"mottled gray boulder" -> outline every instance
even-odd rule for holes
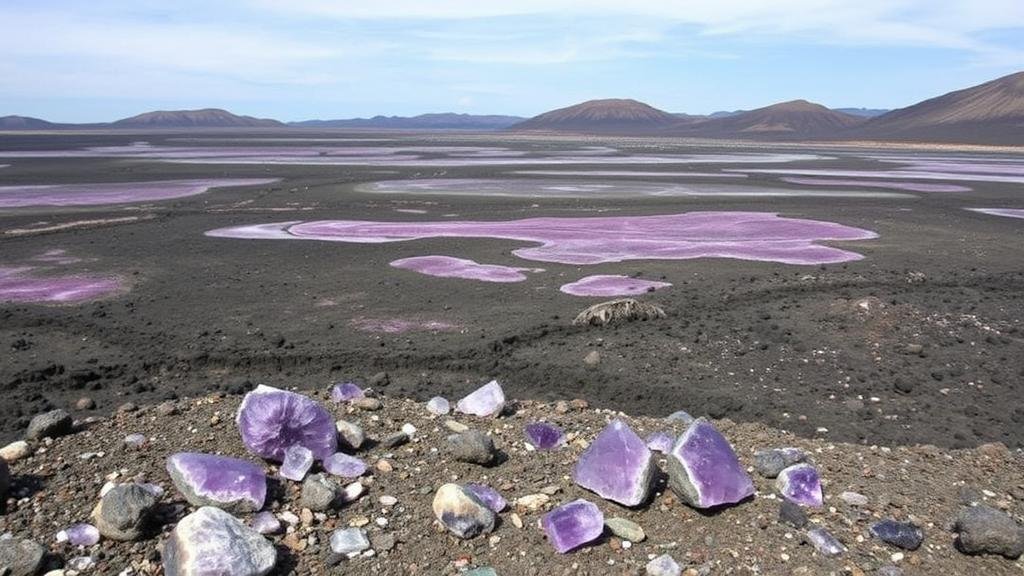
[[[277,558],[276,550],[270,541],[223,510],[212,507],[203,507],[179,521],[166,544],[163,553],[163,567],[166,576],[193,576],[210,575],[239,576],[263,576],[274,568]]]
[[[12,539],[0,540],[0,573],[9,576],[30,576],[39,572],[45,555],[45,549],[40,545],[30,540]]]
[[[806,454],[798,448],[786,448],[765,450],[756,452],[754,458],[754,466],[756,471],[762,476],[768,478],[776,478],[785,469],[796,464],[801,463],[806,461]]]
[[[335,425],[339,435],[339,445],[344,448],[350,451],[357,451],[362,447],[366,439],[364,431],[358,424],[343,420],[338,420]]]
[[[103,536],[114,540],[125,541],[138,540],[143,536],[159,498],[150,490],[137,484],[123,484],[115,487],[106,493],[93,511],[92,516],[95,525]]]
[[[453,457],[459,461],[483,465],[489,465],[495,462],[496,456],[496,451],[492,438],[480,431],[471,429],[458,434],[452,435],[447,438],[447,443]]]
[[[73,429],[73,420],[70,414],[66,411],[62,409],[58,409],[52,411],[37,415],[30,422],[25,435],[28,440],[37,440],[49,437],[53,438],[66,435],[72,433]]]
[[[954,531],[958,533],[956,544],[959,550],[968,554],[998,554],[1014,560],[1024,554],[1024,529],[1010,516],[998,510],[982,505],[962,509],[955,520]]]

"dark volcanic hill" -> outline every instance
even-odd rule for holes
[[[111,123],[110,127],[116,128],[133,127],[158,128],[183,128],[204,127],[219,128],[242,127],[281,127],[285,125],[275,120],[236,115],[225,110],[219,109],[201,109],[199,110],[162,111],[150,112],[127,118]]]
[[[60,127],[60,125],[36,118],[22,116],[10,115],[8,116],[0,117],[0,130],[40,130],[51,129]]]
[[[712,138],[814,138],[834,135],[864,122],[863,118],[828,109],[821,105],[801,100],[795,100],[757,109],[709,119],[703,122],[674,126],[668,131],[678,135]]]
[[[632,99],[605,99],[589,101],[544,113],[511,127],[515,130],[560,131],[591,133],[653,133],[667,126],[680,123],[681,119],[677,116]]]
[[[1024,144],[1024,72],[1019,72],[974,87],[952,92],[872,119],[859,128],[851,132],[850,137],[855,137],[885,140],[904,140],[996,144]]]
[[[290,126],[320,128],[354,128],[377,129],[420,129],[427,130],[444,129],[467,130],[498,130],[506,128],[523,121],[523,117],[503,115],[480,115],[449,113],[429,113],[410,117],[392,116],[377,116],[370,118],[360,118],[329,120],[312,120],[288,123]]]

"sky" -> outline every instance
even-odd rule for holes
[[[0,115],[18,114],[62,122],[108,121],[155,109],[225,108],[233,112],[288,121],[447,112],[530,116],[592,98],[631,97],[668,111],[696,114],[754,108],[799,97],[834,107],[897,108],[1024,69],[1024,0],[266,0],[79,0],[1,0],[0,21]]]

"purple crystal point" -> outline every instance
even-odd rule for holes
[[[213,506],[237,513],[244,513],[258,511],[263,507],[267,491],[266,477],[262,468],[247,461],[215,455],[194,453],[177,453],[167,459],[166,467],[173,482],[189,503],[198,506]]]
[[[668,433],[659,431],[651,434],[646,438],[646,444],[649,449],[665,454],[669,453],[675,441],[674,437]]]
[[[708,508],[721,505],[737,503],[754,494],[754,487],[751,479],[741,465],[730,444],[710,422],[702,418],[695,421],[679,439],[669,454],[667,468],[670,486],[677,495],[690,505],[699,508]]]
[[[330,474],[346,478],[356,478],[361,476],[367,471],[367,466],[365,462],[359,458],[338,452],[323,461],[323,467]]]
[[[264,458],[279,462],[284,459],[285,450],[294,445],[300,445],[310,450],[316,459],[321,460],[337,452],[337,432],[333,418],[323,407],[309,398],[299,394],[261,385],[245,396],[239,409],[237,423],[244,443],[250,451]]]
[[[579,499],[553,509],[542,517],[541,524],[551,543],[559,553],[565,553],[595,540],[600,537],[604,529],[604,516],[598,507],[585,499]]]
[[[580,486],[596,493],[605,499],[612,500],[626,506],[636,506],[644,502],[648,497],[655,468],[652,461],[652,454],[642,439],[626,424],[619,420],[614,420],[604,428],[580,457],[573,471],[573,479]]]
[[[86,547],[96,545],[100,540],[100,534],[97,528],[90,524],[81,523],[72,525],[57,533],[56,538],[58,542],[66,542],[73,546],[81,546]]]
[[[526,425],[524,429],[525,436],[530,445],[539,450],[550,450],[558,447],[564,444],[565,436],[562,430],[558,427],[549,423],[539,422]]]
[[[300,445],[295,445],[285,450],[284,460],[280,468],[280,475],[285,478],[295,481],[302,481],[312,466],[314,460],[313,453],[308,449]]]
[[[776,487],[780,494],[790,501],[803,506],[818,507],[823,506],[823,499],[819,475],[816,469],[808,464],[797,464],[786,468],[780,472],[776,481]]]
[[[483,417],[494,417],[499,415],[504,408],[505,398],[502,388],[496,380],[493,380],[457,402],[457,410],[463,413]]]
[[[259,533],[264,535],[271,534],[275,534],[281,531],[282,527],[281,523],[273,513],[269,512],[262,512],[253,516],[251,523],[251,527]]]
[[[833,535],[823,528],[815,528],[807,532],[807,539],[814,547],[818,552],[825,556],[836,556],[841,554],[846,551],[846,547],[836,539]]]
[[[331,398],[334,403],[350,402],[357,399],[365,397],[365,393],[363,389],[354,383],[350,382],[335,384],[331,391]]]
[[[507,502],[497,491],[490,487],[482,484],[474,483],[465,484],[465,488],[473,494],[490,509],[496,513],[503,511],[507,506]]]

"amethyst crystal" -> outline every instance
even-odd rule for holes
[[[550,450],[559,447],[564,444],[565,436],[562,430],[558,427],[548,423],[540,422],[526,425],[524,429],[525,435],[529,444],[539,450]]]
[[[654,432],[647,437],[645,442],[649,449],[665,454],[669,453],[676,439],[671,435],[665,432]]]
[[[212,507],[203,507],[179,521],[165,545],[163,553],[163,568],[166,576],[180,576],[206,574],[228,574],[240,576],[262,576],[270,572],[276,564],[277,554],[273,544],[263,536],[223,510]]]
[[[471,491],[460,485],[450,483],[441,486],[437,491],[432,503],[432,509],[436,517],[447,529],[460,538],[467,539],[493,531],[496,519],[495,513]]]
[[[462,413],[483,417],[496,417],[503,411],[505,403],[505,397],[502,388],[496,380],[492,381],[476,390],[457,402],[457,410]]]
[[[189,503],[198,506],[214,506],[236,513],[256,512],[263,507],[267,491],[266,473],[259,466],[243,460],[207,454],[191,453],[177,453],[167,459],[166,467],[173,482]]]
[[[598,506],[581,498],[558,507],[543,516],[541,520],[541,524],[550,541],[558,553],[565,553],[597,539],[604,531],[604,517]]]
[[[776,487],[780,494],[788,500],[800,505],[814,507],[821,507],[823,503],[822,493],[818,471],[812,466],[808,464],[798,464],[785,468],[780,472],[776,481]]]
[[[695,421],[678,440],[669,455],[667,467],[670,486],[677,495],[690,505],[699,508],[705,508],[737,503],[754,494],[754,487],[751,479],[741,465],[729,442],[704,418]]]
[[[57,542],[66,542],[73,546],[82,546],[86,547],[96,545],[100,540],[100,534],[97,528],[90,524],[81,523],[72,525],[65,529],[57,533],[56,538]]]
[[[251,522],[251,527],[261,534],[275,534],[281,531],[282,525],[279,519],[272,512],[260,512],[252,517]]]
[[[924,538],[924,534],[920,527],[910,522],[900,522],[890,519],[885,519],[871,525],[869,529],[874,536],[894,546],[908,550],[916,550],[921,544]]]
[[[807,539],[814,547],[818,552],[824,556],[836,556],[846,552],[846,547],[826,530],[821,528],[816,528],[808,531],[806,535]]]
[[[323,461],[323,467],[328,473],[345,478],[356,478],[361,476],[367,471],[367,466],[365,462],[358,458],[340,452],[331,456]]]
[[[337,433],[334,421],[330,414],[316,402],[300,394],[261,385],[245,396],[239,409],[237,421],[243,441],[250,451],[264,458],[280,462],[284,459],[285,450],[294,445],[300,445],[310,450],[315,458],[321,460],[337,452]]]
[[[497,491],[490,487],[482,484],[474,483],[465,484],[465,488],[472,493],[491,510],[496,513],[503,511],[507,506],[507,502]]]
[[[350,382],[335,384],[331,391],[331,398],[334,403],[350,402],[357,399],[365,397],[365,393],[363,389],[354,383]]]
[[[604,428],[580,457],[573,471],[573,480],[582,487],[592,491],[604,498],[628,506],[637,506],[644,502],[648,497],[655,468],[652,461],[652,454],[642,439],[626,424],[619,420],[614,420]]]
[[[280,473],[282,477],[295,481],[302,481],[312,466],[314,460],[313,453],[306,447],[299,445],[294,445],[285,450],[283,463],[280,467]]]

